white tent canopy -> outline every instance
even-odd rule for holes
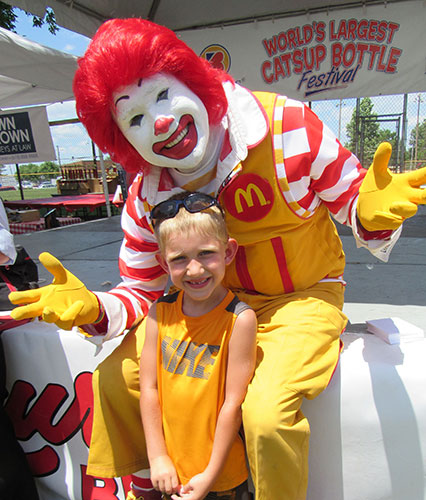
[[[44,16],[47,7],[53,8],[58,25],[91,37],[103,21],[112,18],[141,17],[166,26],[175,31],[196,52],[231,74],[235,80],[252,89],[278,92],[302,101],[349,98],[426,91],[424,49],[426,41],[426,4],[424,0],[299,0],[295,2],[279,0],[238,0],[215,2],[210,0],[97,0],[5,0],[10,4],[39,16]]]
[[[364,0],[360,1],[348,0],[299,0],[295,1],[285,0],[239,0],[225,1],[199,0],[137,0],[80,0],[76,1],[62,0],[5,0],[5,3],[18,7],[37,16],[44,17],[46,8],[50,7],[54,11],[56,20],[59,25],[72,31],[91,37],[103,21],[113,18],[141,17],[166,26],[175,31],[198,29],[234,25],[251,22],[255,20],[279,19],[285,17],[292,17],[307,13],[329,12],[338,9],[347,9],[359,6],[386,4],[405,0]]]
[[[6,108],[58,102],[73,99],[72,84],[73,77],[77,66],[77,57],[41,45],[26,39],[7,30],[0,28],[0,108]]]

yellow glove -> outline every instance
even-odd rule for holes
[[[392,150],[391,144],[385,142],[379,145],[374,156],[373,162],[368,171],[360,187],[357,208],[358,219],[363,227],[368,231],[387,230],[395,230],[402,224],[405,219],[415,215],[419,204],[426,204],[426,190],[420,187],[426,183],[426,167],[413,171],[401,174],[393,174],[387,169]]]
[[[100,306],[96,295],[89,291],[81,281],[70,272],[63,267],[59,260],[49,253],[45,252],[39,255],[39,260],[54,277],[51,284],[38,289],[34,289],[18,292],[11,292],[8,299],[14,304],[23,305],[11,311],[11,316],[16,320],[39,317],[49,323],[54,323],[62,329],[69,330],[74,326],[93,323],[97,320],[100,312]]]

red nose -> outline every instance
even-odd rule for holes
[[[168,118],[163,116],[159,118],[155,121],[154,128],[155,135],[157,136],[168,132],[171,124],[173,122],[173,118]]]

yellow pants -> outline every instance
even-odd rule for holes
[[[326,387],[335,369],[340,350],[340,335],[348,321],[341,311],[343,304],[343,286],[336,283],[322,283],[302,292],[273,297],[260,295],[238,294],[241,299],[251,305],[257,314],[259,326],[256,370],[243,405],[243,421],[252,478],[255,486],[257,500],[302,500],[307,496],[309,424],[300,409],[304,397],[313,398]],[[87,473],[100,477],[123,476],[147,467],[145,444],[139,413],[138,356],[144,339],[136,339],[135,333],[127,335],[123,342],[99,367],[94,376],[94,422]]]

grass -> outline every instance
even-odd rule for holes
[[[53,194],[58,194],[57,187],[50,187],[52,188],[30,189],[23,189],[24,199],[30,199],[49,198]],[[12,201],[21,200],[21,194],[19,189],[16,190],[0,191],[0,196],[3,201]]]

